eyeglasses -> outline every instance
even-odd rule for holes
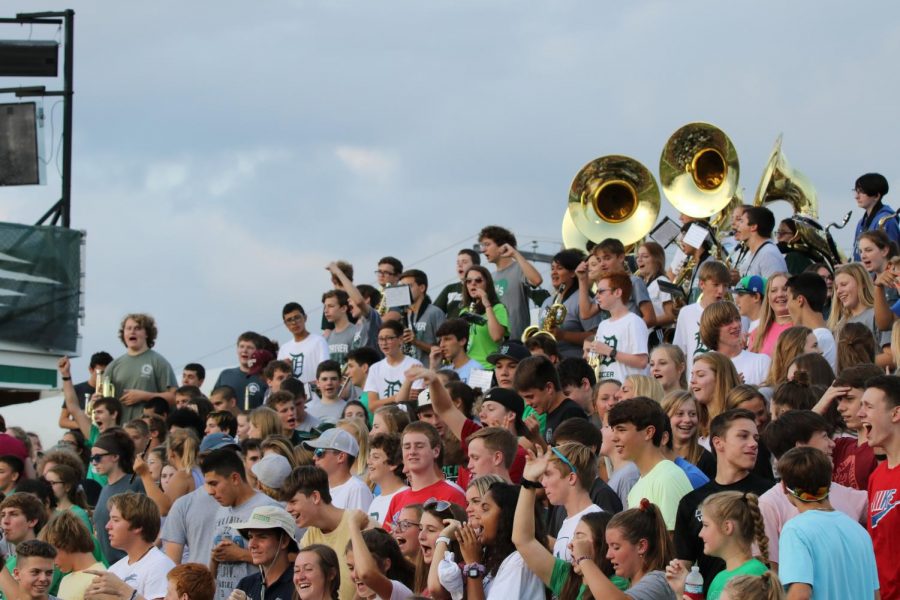
[[[478,278],[466,278],[465,283],[470,284],[468,283],[480,284],[484,283],[484,279],[480,277]]]
[[[44,480],[47,484],[52,486],[55,485],[61,484],[64,482],[58,481],[52,481],[45,479]]]
[[[558,459],[568,466],[573,473],[577,473],[577,472],[573,464],[555,447],[551,447],[550,449]]]
[[[598,296],[603,294],[604,293],[614,291],[610,288],[598,288],[596,291],[596,295]]]
[[[394,523],[394,527],[398,532],[403,532],[413,527],[419,528],[422,524],[412,521],[406,520],[402,520]]]
[[[398,336],[380,336],[377,338],[377,342],[382,343],[387,343],[394,340],[398,339]]]
[[[373,272],[377,275],[386,276],[393,276],[396,274],[395,273],[391,271],[380,270],[376,270]]]
[[[449,509],[451,505],[451,503],[447,501],[431,498],[423,504],[423,508],[427,510],[434,510],[437,512],[443,512]]]
[[[327,452],[331,450],[332,449],[320,448],[316,448],[313,454],[315,458],[322,458],[326,453]]]
[[[286,324],[292,324],[300,321],[305,318],[304,314],[299,316],[295,316],[283,319]]]
[[[95,464],[98,464],[103,458],[104,457],[109,455],[111,453],[104,453],[100,454],[92,454],[90,458],[90,461]]]

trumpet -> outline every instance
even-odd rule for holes
[[[521,339],[523,343],[535,335],[546,335],[556,341],[555,336],[550,332],[554,329],[558,328],[564,321],[567,315],[567,309],[562,302],[563,294],[566,288],[565,284],[561,284],[553,302],[544,315],[539,327],[533,325],[526,328],[523,333]]]
[[[461,314],[460,317],[461,318],[473,325],[485,325],[487,321],[486,317],[476,312],[477,302],[473,300],[469,305],[467,312]]]

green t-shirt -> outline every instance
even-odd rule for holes
[[[482,325],[474,324],[470,324],[469,340],[468,344],[467,353],[471,359],[478,361],[486,370],[493,370],[494,367],[487,361],[487,357],[498,349],[500,343],[495,341],[491,338],[487,322]],[[509,331],[509,319],[506,307],[502,304],[495,304],[492,309],[497,320],[504,328],[508,336]],[[460,315],[470,312],[467,307],[460,310]]]
[[[126,390],[131,389],[154,393],[160,393],[177,386],[177,382],[174,371],[169,362],[162,356],[150,348],[138,355],[124,354],[115,359],[106,369],[104,375],[111,380],[115,387],[116,398],[120,398]],[[122,423],[126,423],[135,418],[140,418],[142,413],[143,401],[129,406],[123,406]]]
[[[573,572],[572,565],[567,561],[559,558],[555,558],[549,586],[548,586],[554,596],[557,597],[561,594],[563,588]],[[623,592],[628,589],[630,582],[626,579],[613,575],[610,579],[611,583],[617,588]],[[576,600],[581,600],[587,586],[583,584],[579,587],[579,592]]]
[[[104,487],[108,484],[108,476],[96,473],[93,467],[93,463],[91,463],[88,468],[86,479],[95,481]],[[101,434],[96,424],[91,424],[90,436],[88,437],[87,444],[88,448],[92,448]]]
[[[721,571],[715,576],[710,585],[707,595],[707,600],[718,600],[725,586],[732,578],[743,575],[760,576],[770,569],[763,563],[754,557],[737,568],[731,571]]]
[[[541,436],[544,437],[546,428],[547,414],[545,413],[543,414],[536,411],[530,406],[526,405],[523,412],[522,421],[526,420],[530,416],[534,415],[538,422]]]
[[[60,583],[63,577],[63,573],[55,566],[54,566],[52,578],[49,590],[48,591],[49,595],[54,596],[57,594]],[[7,558],[6,563],[6,567],[12,575],[17,565],[17,557],[11,554]],[[0,594],[0,598],[4,598],[1,592]]]

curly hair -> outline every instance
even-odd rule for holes
[[[122,319],[118,333],[119,340],[125,345],[127,345],[125,341],[124,334],[125,325],[128,320],[132,320],[141,328],[145,330],[146,334],[146,340],[148,348],[153,348],[158,334],[158,330],[154,318],[148,314],[138,313],[133,313],[127,315]]]

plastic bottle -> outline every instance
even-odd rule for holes
[[[703,586],[704,582],[698,566],[693,566],[685,581],[684,592],[684,598],[692,600],[704,600]]]

